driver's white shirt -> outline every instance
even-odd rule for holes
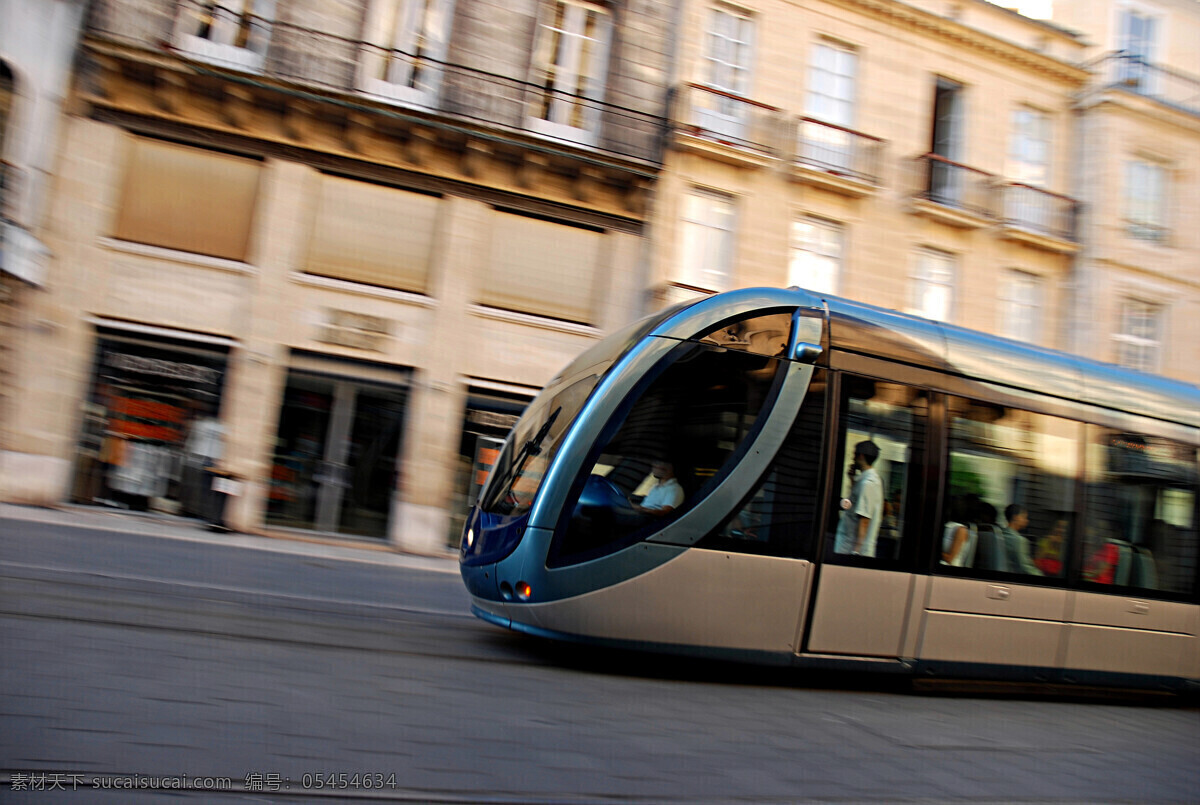
[[[656,484],[646,495],[641,505],[647,509],[661,509],[669,507],[676,508],[683,502],[685,495],[681,486],[675,478],[669,478]]]

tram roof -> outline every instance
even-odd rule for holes
[[[1065,399],[1200,427],[1200,387],[1178,381],[1027,344],[862,303],[831,296],[820,296],[795,288],[803,307],[820,298],[829,306],[831,348],[897,361],[1021,389],[1029,389]]]

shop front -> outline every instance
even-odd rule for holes
[[[398,370],[307,357],[295,359],[288,371],[275,441],[266,517],[268,526],[386,539],[397,487],[400,454],[408,395],[407,374]]]
[[[88,394],[84,406],[71,495],[73,502],[201,517],[208,514],[211,469],[221,460],[224,444],[220,415],[230,340],[131,325],[129,330],[98,325],[96,347]]]

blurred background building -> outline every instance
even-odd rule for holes
[[[536,390],[593,341],[634,318],[678,299],[749,285],[798,285],[1196,382],[1200,372],[1200,14],[1196,1],[1059,0],[1053,24],[978,0],[757,0],[735,4],[710,0],[516,0],[103,0],[33,4],[2,0],[6,21],[34,9],[55,23],[54,47],[30,49],[0,25],[6,172],[35,166],[48,202],[39,206],[5,182],[5,212],[45,257],[40,271],[4,266],[4,286],[26,288],[10,307],[9,400],[0,420],[0,499],[36,503],[74,501],[198,515],[214,467],[237,479],[226,518],[236,528],[330,533],[388,540],[413,551],[450,545],[504,434]],[[13,58],[48,61],[43,94],[66,101],[48,126],[23,112],[22,69]]]
[[[55,168],[57,138],[85,7],[84,0],[48,0],[36,4],[19,0],[0,0],[0,494],[4,488],[3,478],[23,472],[23,458],[10,450],[18,424],[15,407],[18,394],[25,394],[42,381],[18,374],[19,353],[26,348],[25,335],[41,327],[30,309],[33,295],[53,280],[48,273],[50,252],[41,240]]]
[[[1196,0],[1055,0],[1055,20],[1087,34],[1089,85],[1074,101],[1073,173],[1076,193],[1086,206],[1080,229],[1080,252],[1071,289],[1070,338],[1064,346],[1089,357],[1200,383],[1200,8]]]
[[[1158,5],[1090,0],[1058,1],[1066,27],[1031,19],[985,2],[879,2],[762,0],[747,7],[696,0],[685,4],[678,93],[672,111],[673,135],[655,209],[654,277],[664,299],[754,284],[801,286],[1195,382],[1200,375],[1200,287],[1200,81],[1200,5],[1192,0]]]
[[[232,526],[307,530],[390,539],[416,550],[441,549],[452,527],[447,514],[473,491],[474,471],[541,383],[597,337],[640,313],[642,233],[648,193],[659,171],[674,12],[670,4],[637,0],[601,5],[571,0],[304,0],[106,0],[90,4],[59,151],[52,208],[41,235],[54,256],[45,288],[25,303],[38,326],[21,340],[2,486],[4,499],[42,503],[69,500],[190,514],[201,510],[206,468],[217,465],[244,481],[226,516]]]

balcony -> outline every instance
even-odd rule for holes
[[[596,96],[563,93],[527,81],[394,49],[381,48],[359,38],[340,36],[278,18],[271,19],[247,13],[237,20],[255,34],[261,62],[247,67],[211,59],[184,44],[176,46],[176,54],[191,63],[187,74],[170,80],[193,91],[221,97],[217,87],[233,73],[242,73],[233,80],[255,108],[270,96],[267,109],[284,108],[297,119],[315,115],[330,118],[333,105],[344,113],[397,119],[396,129],[415,124],[430,126],[445,134],[447,140],[481,135],[490,140],[497,129],[519,141],[528,138],[659,166],[666,119],[657,101],[632,99],[627,106],[605,101],[604,87]],[[94,49],[122,59],[137,59],[136,52],[113,45],[133,46],[145,53],[170,39],[176,14],[196,14],[208,5],[186,0],[179,6],[162,0],[145,0],[151,11],[138,18],[130,1],[98,0],[89,20]],[[162,70],[168,69],[156,55],[142,55],[141,59]],[[321,106],[331,96],[337,96],[334,104]],[[295,97],[297,88],[306,94],[301,100]]]
[[[930,153],[916,158],[917,188],[913,198],[913,212],[957,228],[974,229],[990,225],[995,222],[994,203],[995,177],[987,172],[954,162],[939,155]]]
[[[805,117],[797,119],[797,129],[793,175],[797,180],[849,196],[859,197],[871,194],[880,186],[879,172],[884,143],[879,139],[847,128]]]
[[[1038,248],[1061,253],[1073,253],[1078,250],[1075,233],[1076,219],[1079,205],[1075,200],[1035,187],[1019,183],[1006,183],[996,187],[1000,197],[1001,236]]]
[[[1124,51],[1118,51],[1106,55],[1087,66],[1096,77],[1101,88],[1126,91],[1174,108],[1191,115],[1200,115],[1200,78],[1147,62],[1143,58]]]
[[[683,149],[705,154],[709,157],[743,167],[764,167],[778,161],[781,115],[776,108],[717,89],[689,83],[681,88],[674,100],[675,144]]]

